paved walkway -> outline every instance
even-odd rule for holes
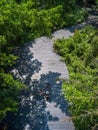
[[[29,87],[29,89],[25,91],[22,91],[19,97],[19,110],[18,114],[15,115],[9,114],[7,118],[8,126],[8,130],[74,130],[74,127],[72,122],[69,117],[68,109],[68,105],[66,101],[64,99],[62,95],[62,91],[61,89],[62,83],[61,79],[65,80],[69,78],[68,75],[68,71],[66,67],[65,63],[61,62],[60,57],[60,56],[55,53],[53,49],[53,43],[55,39],[64,37],[68,37],[74,34],[69,30],[71,29],[63,29],[53,33],[52,37],[54,38],[50,39],[46,37],[41,37],[36,39],[28,44],[25,44],[24,47],[20,48],[19,52],[18,53],[20,57],[13,69],[11,71],[12,73]],[[46,100],[44,92],[47,91],[49,91],[50,97],[48,103]],[[43,90],[45,91],[43,92],[41,92]]]

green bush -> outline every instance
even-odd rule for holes
[[[76,130],[89,130],[95,127],[98,122],[98,50],[98,30],[90,26],[88,26],[83,29],[79,31],[77,29],[75,32],[74,36],[68,39],[64,39],[60,40],[59,39],[54,43],[54,47],[58,54],[59,53],[62,57],[62,58],[68,66],[70,77],[70,79],[66,82],[64,82],[62,87],[64,96],[68,101],[69,103],[70,112],[76,128]]]
[[[24,85],[17,80],[14,80],[14,79],[11,74],[6,74],[3,72],[1,73],[0,74],[0,121],[6,116],[7,112],[11,111],[15,111],[13,112],[17,111],[18,102],[17,101],[17,97],[19,93],[20,89],[21,89],[26,86],[24,86]]]

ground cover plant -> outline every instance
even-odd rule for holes
[[[67,65],[69,72],[69,74],[70,76],[68,81],[64,82],[62,87],[64,96],[67,100],[69,104],[69,107],[72,118],[73,119],[76,130],[97,130],[98,128],[98,30],[91,26],[88,26],[83,29],[79,31],[77,30],[75,30],[74,36],[71,37],[67,39],[60,39],[56,40],[54,44],[54,48],[57,53],[61,55],[62,59],[61,60],[65,62]]]

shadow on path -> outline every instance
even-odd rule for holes
[[[61,88],[62,82],[57,80],[59,79],[59,77],[61,74],[57,72],[50,72],[41,75],[39,80],[32,80],[31,78],[33,74],[38,73],[41,69],[42,65],[43,64],[33,57],[33,53],[30,52],[29,47],[33,47],[33,43],[29,43],[29,45],[24,45],[24,47],[20,48],[17,52],[20,58],[17,61],[16,65],[14,65],[11,71],[11,73],[13,73],[15,77],[19,79],[25,84],[29,87],[28,88],[27,90],[22,90],[19,95],[18,99],[19,103],[19,109],[18,113],[14,114],[12,113],[8,113],[7,117],[5,120],[5,121],[8,125],[8,129],[6,130],[50,130],[48,125],[48,121],[50,121],[55,122],[60,120],[58,115],[56,116],[52,115],[50,112],[50,110],[46,111],[47,105],[47,102],[45,98],[45,93],[48,89],[49,93],[49,101],[48,103],[53,103],[55,104],[55,108],[59,108],[65,115],[68,115],[67,106],[67,104],[62,95]],[[44,90],[44,92],[41,91]]]
[[[48,124],[47,123],[48,121],[52,121],[54,122],[59,120],[59,117],[57,116],[52,116],[50,112],[45,110],[47,104],[44,95],[45,97],[44,93],[40,93],[40,89],[41,90],[45,89],[45,91],[48,90],[50,95],[49,98],[49,103],[53,102],[55,103],[55,107],[59,107],[64,114],[65,114],[65,111],[68,117],[67,106],[67,104],[63,97],[61,93],[61,81],[56,81],[56,79],[58,79],[60,75],[61,74],[57,73],[49,72],[49,73],[45,75],[43,74],[38,82],[37,80],[33,81],[28,90],[25,90],[21,91],[21,93],[19,97],[19,112],[15,115],[14,115],[11,113],[9,113],[6,119],[6,121],[8,125],[8,130],[49,130]],[[47,87],[47,83],[49,83],[49,87]]]
[[[23,46],[19,48],[18,49],[15,53],[14,51],[15,55],[19,56],[18,60],[17,60],[15,65],[14,65],[12,69],[11,67],[11,72],[14,76],[14,77],[18,79],[26,85],[29,86],[31,81],[31,76],[36,73],[40,71],[42,63],[37,60],[38,59],[34,59],[33,53],[30,52],[29,48],[32,47],[33,49],[33,44],[35,44],[35,42],[32,42],[28,43]]]

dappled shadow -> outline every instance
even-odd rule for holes
[[[29,86],[31,82],[31,76],[34,74],[39,72],[41,68],[41,64],[43,64],[36,59],[34,59],[33,53],[31,53],[29,48],[32,47],[34,46],[32,45],[36,42],[32,41],[34,42],[31,42],[27,44],[26,44],[20,48],[19,47],[18,51],[15,52],[15,55],[19,56],[18,60],[17,60],[15,65],[12,67],[10,72],[14,75],[14,77],[18,79],[26,85]]]
[[[62,74],[59,72],[48,71],[44,73],[40,73],[40,72],[42,68],[42,62],[37,59],[39,58],[35,58],[33,53],[34,52],[29,49],[34,47],[32,46],[36,43],[34,41],[27,44],[26,44],[20,48],[14,53],[17,53],[18,54],[20,58],[18,59],[16,63],[12,68],[10,72],[13,73],[14,77],[17,78],[26,85],[27,85],[28,89],[24,90],[21,91],[18,97],[19,107],[19,109],[17,113],[16,114],[10,113],[9,112],[5,120],[8,126],[8,129],[6,130],[50,130],[49,126],[49,122],[59,122],[61,119],[62,115],[65,115],[62,117],[69,116],[68,109],[68,105],[64,98],[62,94],[61,85],[62,87],[62,81],[59,79]],[[38,74],[40,75],[39,78],[35,79],[36,77],[33,80],[32,76]],[[49,93],[49,99],[47,102],[46,98],[46,94],[47,90]],[[57,115],[53,113],[57,110]],[[54,109],[54,111],[50,111],[53,109]],[[65,125],[64,123],[64,127],[65,129]],[[50,107],[47,106],[50,105]]]
[[[62,81],[59,81],[59,79],[60,73],[50,72],[46,74],[42,74],[40,80],[36,80],[32,81],[32,84],[30,85],[28,90],[22,90],[19,96],[19,110],[17,114],[15,115],[14,115],[11,113],[9,113],[6,119],[6,121],[8,125],[8,130],[44,130],[49,130],[48,123],[46,122],[50,121],[54,122],[59,120],[59,117],[57,116],[53,116],[50,112],[50,110],[48,111],[45,110],[46,106],[47,108],[47,103],[45,98],[45,94],[44,92],[47,91],[48,89],[49,93],[49,103],[53,102],[55,103],[55,107],[59,107],[64,114],[65,112],[68,116],[67,105],[67,104],[63,97],[61,93],[61,89]],[[43,92],[42,92],[43,89],[45,91]]]
[[[35,80],[31,78],[32,76],[40,71],[42,66],[42,63],[37,60],[39,59],[34,59],[33,51],[31,54],[30,50],[30,46],[32,48],[35,42],[31,42],[28,44],[26,44],[20,48],[15,52],[16,56],[18,53],[19,58],[14,66],[12,67],[10,72],[13,73],[14,77],[17,78],[26,85],[27,85],[28,89],[24,90],[21,91],[18,97],[19,105],[19,109],[17,113],[16,114],[10,113],[9,112],[5,121],[7,123],[8,127],[8,129],[6,130],[49,130],[48,121],[54,121],[52,122],[59,121],[59,117],[57,116],[53,116],[48,109],[46,112],[47,102],[45,97],[46,91],[49,91],[49,99],[48,103],[54,102],[55,103],[55,107],[59,107],[63,113],[67,112],[67,105],[61,93],[61,81],[57,82],[61,74],[57,72],[48,72],[45,74],[40,75],[40,78],[36,80],[35,78]]]
[[[50,86],[50,93],[49,91],[50,95],[50,100],[48,101],[53,102],[55,102],[55,106],[60,108],[62,111],[63,112],[67,112],[67,104],[64,98],[63,99],[62,91],[61,87],[62,89],[62,82],[59,78],[61,74],[59,73],[51,72],[51,71],[47,74],[45,74],[41,75],[40,82],[45,83],[43,82],[48,82]]]

